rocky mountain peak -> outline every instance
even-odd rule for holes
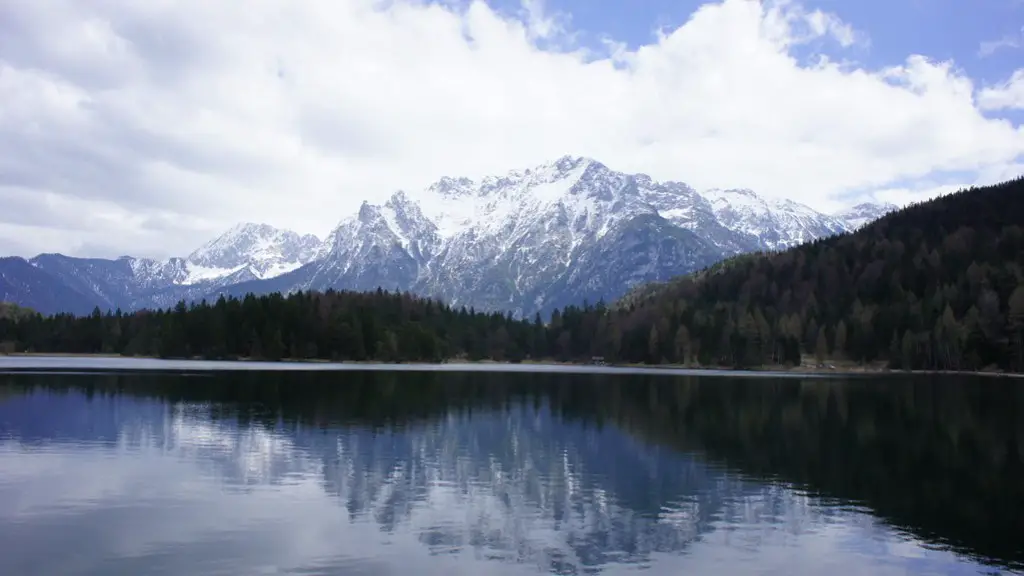
[[[567,173],[582,168],[584,169],[592,164],[600,164],[596,161],[587,157],[566,155],[558,159],[550,165],[560,173]]]
[[[429,186],[427,190],[430,193],[445,197],[458,197],[472,195],[476,190],[476,186],[474,181],[468,178],[463,177],[455,178],[446,176]]]
[[[190,284],[234,274],[244,270],[254,278],[272,277],[294,269],[314,259],[321,242],[314,234],[301,235],[291,230],[280,229],[268,224],[247,222],[235,226],[213,240],[205,244],[185,258],[185,277],[180,282]]]
[[[399,190],[394,192],[384,205],[393,208],[401,208],[413,204],[413,201],[406,192],[402,190]]]
[[[357,216],[357,220],[365,224],[370,224],[379,221],[381,217],[379,206],[374,205],[369,202],[364,200],[361,204]]]

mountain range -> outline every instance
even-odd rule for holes
[[[887,204],[860,204],[838,214],[825,214],[793,201],[762,198],[749,189],[709,190],[700,193],[682,182],[658,182],[645,175],[619,173],[592,159],[567,156],[546,165],[477,180],[444,177],[414,196],[398,190],[384,204],[363,203],[355,213],[343,219],[325,240],[253,222],[238,225],[187,256],[160,260],[124,256],[113,260],[44,254],[28,259],[14,257],[0,258],[0,299],[44,312],[90,313],[94,308],[131,310],[169,307],[182,300],[214,299],[222,295],[335,289],[408,291],[479,309],[513,312],[516,316],[544,314],[568,304],[617,298],[636,285],[683,275],[739,253],[776,250],[856,229],[896,208]]]

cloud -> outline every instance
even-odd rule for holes
[[[930,199],[935,197],[952,193],[967,187],[976,187],[992,185],[1012,179],[1024,174],[1024,162],[989,167],[970,175],[956,174],[949,177],[934,177],[919,179],[908,185],[891,186],[873,191],[870,195],[870,200],[881,202],[886,202],[901,206]]]
[[[979,90],[952,62],[936,62],[915,54],[878,71],[823,56],[818,51],[868,46],[869,38],[829,13],[806,9],[795,1],[726,0],[702,6],[676,29],[664,29],[650,44],[631,49],[613,39],[591,42],[573,29],[571,15],[549,12],[539,0],[525,2],[520,11],[500,12],[479,1],[354,0],[96,1],[0,3],[0,197],[19,208],[0,217],[0,252],[21,249],[165,255],[185,253],[237,221],[260,221],[322,235],[365,200],[378,201],[397,189],[417,190],[444,175],[480,176],[541,163],[568,153],[592,156],[615,168],[685,181],[698,188],[742,186],[831,210],[850,197],[926,181],[935,173],[1000,171],[1019,162],[1024,149],[1022,127],[982,113],[1003,108],[997,86]],[[26,225],[48,231],[25,236]]]
[[[977,100],[980,107],[985,110],[997,110],[1024,109],[1024,68],[1015,71],[1011,77],[1004,82],[995,86],[987,87],[979,91]]]
[[[1008,49],[1015,49],[1020,48],[1024,39],[1024,27],[1022,27],[1017,35],[1007,35],[995,40],[981,42],[977,53],[980,58],[988,57],[1001,50]]]

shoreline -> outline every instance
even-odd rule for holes
[[[554,360],[524,360],[520,362],[457,359],[435,362],[336,361],[325,359],[282,359],[278,361],[245,358],[222,360],[212,360],[199,357],[187,358],[161,358],[153,356],[124,356],[119,354],[59,353],[22,353],[0,354],[0,358],[111,359],[142,360],[183,362],[207,362],[248,364],[259,363],[278,365],[310,365],[323,364],[357,366],[407,366],[411,365],[430,366],[458,365],[475,366],[514,366],[518,365],[636,370],[661,370],[675,372],[707,372],[743,374],[829,376],[929,375],[940,376],[978,376],[1000,378],[1024,378],[1024,373],[1015,373],[988,371],[907,370],[893,370],[878,364],[871,366],[838,366],[826,369],[806,365],[791,367],[768,365],[751,368],[743,368],[712,366],[690,366],[675,364],[597,364],[578,362],[561,362]],[[35,368],[12,368],[18,370],[32,370]]]

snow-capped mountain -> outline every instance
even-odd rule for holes
[[[478,180],[445,177],[415,195],[398,191],[384,204],[363,203],[358,211],[340,223],[321,248],[321,258],[295,271],[264,282],[253,282],[227,287],[222,293],[241,295],[247,292],[320,290],[332,287],[367,290],[383,287],[439,297],[451,303],[529,315],[585,300],[614,299],[638,283],[664,280],[706,266],[729,255],[756,250],[776,250],[850,229],[845,221],[791,201],[762,199],[750,190],[712,190],[702,194],[680,182],[656,182],[647,176],[619,173],[592,159],[567,156],[547,165]]]
[[[253,279],[271,278],[292,271],[314,259],[322,243],[320,239],[311,234],[301,235],[289,230],[278,229],[266,224],[245,223],[232,228],[224,234],[201,247],[186,258],[190,274],[185,283],[191,284],[201,281],[221,278],[244,271]]]
[[[42,254],[27,261],[29,265],[49,275],[88,299],[95,306],[105,309],[132,309],[170,306],[182,299],[198,299],[225,286],[273,277],[296,269],[313,260],[322,242],[313,235],[300,235],[292,231],[278,229],[268,225],[246,223],[234,227],[186,257],[177,257],[161,260],[124,256],[115,260],[68,257],[60,254]]]
[[[888,213],[898,209],[896,205],[885,203],[880,204],[870,203],[860,203],[835,215],[845,226],[849,230],[855,230],[860,228],[873,221],[877,220]]]
[[[713,189],[704,193],[704,197],[710,202],[715,216],[722,225],[735,233],[744,234],[754,239],[763,248],[775,250],[803,243],[818,238],[845,232],[847,228],[842,220],[817,212],[807,206],[788,200],[763,199],[748,189],[724,190]]]
[[[314,259],[322,243],[315,235],[300,235],[294,231],[279,229],[266,224],[244,223],[236,226],[202,246],[186,257],[164,260],[124,257],[139,283],[151,287],[166,285],[190,286],[215,282],[222,284],[226,281],[234,283],[257,279],[272,278],[296,269]]]
[[[126,257],[114,261],[41,254],[30,263],[93,299],[102,308],[168,307],[179,301],[230,295],[334,288],[355,290],[398,289],[441,298],[453,304],[530,315],[586,300],[615,299],[637,284],[664,280],[702,268],[730,255],[757,250],[777,250],[817,238],[851,230],[894,207],[863,204],[835,216],[826,215],[793,201],[761,198],[750,190],[711,190],[701,193],[681,182],[658,182],[645,175],[619,173],[592,159],[566,156],[546,165],[481,179],[444,177],[414,195],[399,190],[381,205],[364,202],[354,213],[342,219],[325,241],[260,224],[241,224],[185,257],[159,261]]]

